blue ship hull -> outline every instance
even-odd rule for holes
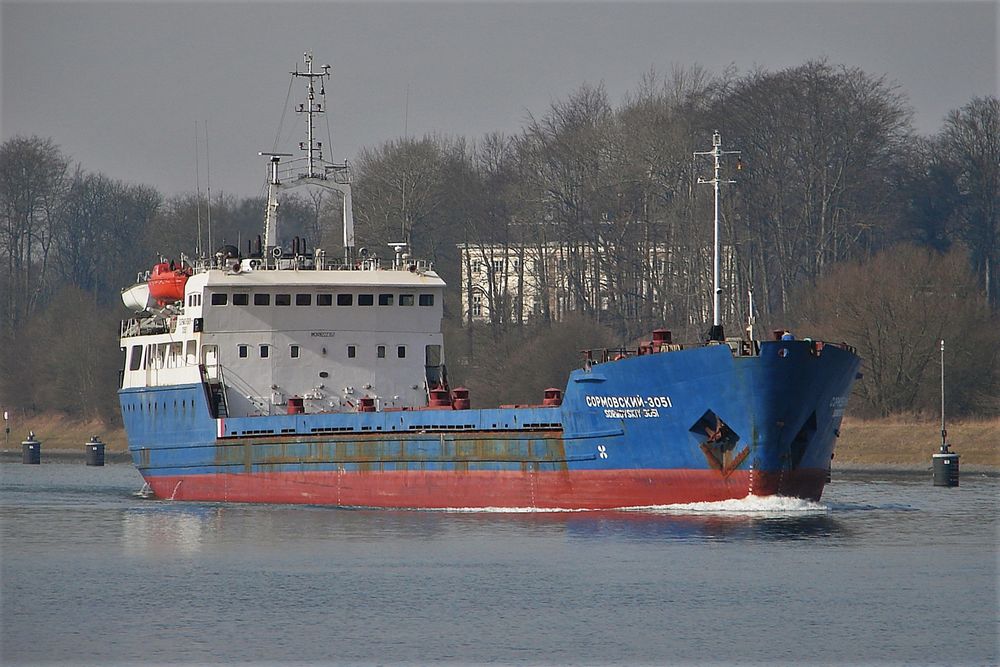
[[[761,344],[759,354],[739,356],[725,344],[636,356],[594,365],[571,373],[561,406],[479,409],[430,409],[213,418],[210,392],[205,384],[121,389],[120,398],[132,460],[158,497],[189,500],[300,503],[382,507],[519,507],[595,509],[718,500],[776,493],[813,499],[821,496],[846,402],[861,361],[850,348],[807,341],[769,341]]]

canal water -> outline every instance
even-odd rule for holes
[[[623,512],[386,511],[167,502],[137,496],[143,481],[129,465],[0,464],[0,660],[1,664],[371,664],[633,665],[638,664],[998,664],[998,502],[1000,478],[964,472],[959,489],[934,488],[929,474],[838,473],[819,504],[787,499],[758,499]]]

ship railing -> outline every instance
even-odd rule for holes
[[[395,268],[390,260],[385,262],[380,258],[372,256],[364,258],[360,258],[352,262],[345,262],[341,260],[328,260],[316,265],[318,269],[337,271],[365,271],[400,270],[418,273],[425,273],[433,270],[434,265],[432,261],[426,260],[409,260],[404,264]]]
[[[674,343],[664,343],[655,345],[649,344],[642,344],[634,348],[621,347],[611,348],[599,348],[582,350],[585,361],[591,364],[603,363],[652,354],[683,350],[685,345]]]
[[[170,321],[159,318],[129,318],[121,322],[120,331],[120,338],[125,338],[146,335],[169,333],[172,329]]]
[[[587,366],[595,364],[604,363],[653,354],[677,351],[690,347],[680,343],[648,341],[633,348],[625,347],[588,349],[581,351]],[[727,345],[735,356],[742,357],[760,356],[760,341],[737,338],[728,338],[724,341],[709,343],[715,345]]]

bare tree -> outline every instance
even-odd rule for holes
[[[118,289],[131,277],[136,265],[144,260],[142,247],[137,241],[144,238],[146,230],[160,203],[160,194],[150,188],[113,181],[102,174],[86,174],[78,167],[62,200],[53,232],[58,246],[57,263],[61,280],[96,295],[102,301],[117,300]]]
[[[29,138],[17,136],[5,142],[0,147],[0,214],[2,221],[0,232],[0,248],[4,261],[2,284],[5,294],[3,327],[0,331],[0,340],[21,326],[34,310],[46,286],[45,278],[57,209],[63,192],[65,175],[69,162],[52,140],[33,136]]]
[[[959,201],[956,211],[959,223],[958,233],[972,251],[971,260],[990,303],[996,309],[1000,304],[1000,289],[996,288],[997,271],[1000,266],[1000,143],[1000,100],[996,97],[974,98],[960,109],[949,112],[938,144],[954,169],[955,181],[959,194]]]
[[[899,92],[882,78],[873,78],[856,68],[838,67],[816,60],[802,66],[774,73],[758,70],[736,81],[718,103],[718,122],[742,151],[750,167],[744,174],[745,242],[753,250],[755,274],[770,309],[786,310],[792,286],[822,276],[826,266],[843,259],[870,254],[882,246],[898,212],[891,179],[910,134],[909,113]]]
[[[1000,408],[1000,361],[995,352],[1000,346],[1000,331],[983,298],[977,296],[974,274],[969,270],[966,254],[957,249],[946,256],[913,246],[897,246],[868,261],[846,262],[831,268],[814,288],[799,289],[799,326],[822,339],[854,343],[863,359],[863,378],[856,386],[855,395],[860,400],[859,413],[874,416],[923,411],[933,412],[937,402],[938,340],[947,338],[949,355],[948,393],[959,411],[965,413],[996,413]]]

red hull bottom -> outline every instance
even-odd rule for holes
[[[174,500],[301,504],[390,508],[474,508],[497,507],[553,509],[606,509],[736,499],[751,495],[781,495],[819,501],[827,475],[825,470],[808,469],[779,473],[763,473],[759,471],[735,471],[726,478],[715,470],[639,470],[548,472],[527,473],[516,471],[448,472],[304,472],[236,474],[209,474],[182,476],[152,476],[145,478],[158,498]]]

